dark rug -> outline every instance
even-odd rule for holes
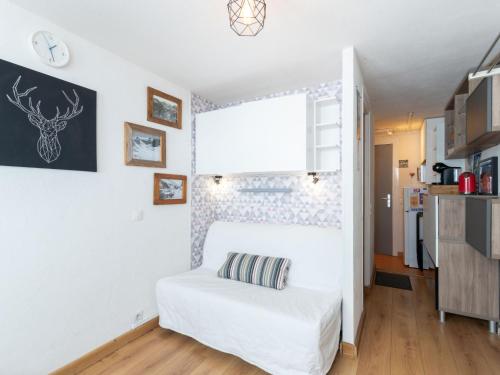
[[[382,272],[377,271],[376,273],[375,284],[377,285],[395,288],[403,289],[408,290],[412,290],[411,282],[409,277],[404,275],[395,274]]]

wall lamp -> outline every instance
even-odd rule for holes
[[[317,172],[308,172],[308,176],[311,176],[312,178],[312,180],[313,184],[317,184],[319,181],[320,180]]]
[[[223,177],[224,176],[217,175],[213,177],[213,179],[215,183],[215,184],[219,185]]]

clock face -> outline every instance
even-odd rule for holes
[[[32,47],[35,52],[41,59],[45,63],[54,67],[60,67],[64,66],[69,62],[70,56],[67,45],[56,37],[51,33],[46,31],[38,31],[32,35],[31,39]]]

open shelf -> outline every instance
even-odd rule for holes
[[[340,104],[336,102],[336,98],[331,98],[329,99],[315,102],[315,124],[332,123],[340,123]]]
[[[315,126],[318,127],[341,127],[341,124],[336,122],[325,122],[323,123],[316,123]]]
[[[341,124],[341,106],[336,97],[326,97],[314,101],[314,117],[311,128],[312,133],[311,156],[313,161],[310,165],[314,171],[330,172],[335,171],[340,169],[340,154]]]
[[[316,162],[315,171],[335,171],[340,169],[340,147],[324,147],[322,148],[318,148],[315,150],[316,156]]]
[[[318,149],[325,149],[329,148],[340,149],[340,146],[338,145],[328,144],[325,144],[321,145],[316,145],[315,148]]]

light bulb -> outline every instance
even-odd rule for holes
[[[244,1],[240,14],[240,22],[246,25],[250,25],[254,23],[255,21],[255,2],[252,0],[244,0]]]

